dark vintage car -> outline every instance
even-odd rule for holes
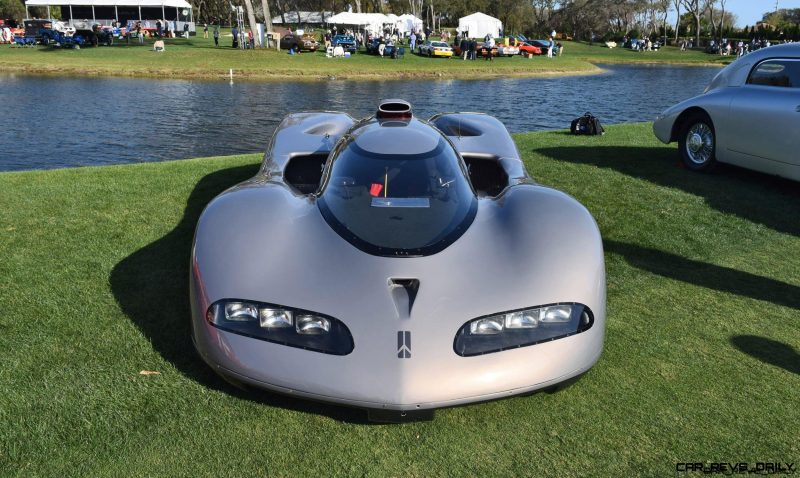
[[[365,48],[367,54],[372,54],[376,55],[380,54],[380,50],[381,38],[376,38],[366,43]],[[396,46],[387,44],[384,40],[383,56],[392,56]]]
[[[53,19],[28,19],[24,21],[24,36],[29,37],[35,37],[37,42],[42,40],[42,30],[53,30]]]
[[[296,51],[316,51],[319,47],[319,43],[313,35],[305,34],[301,36],[291,33],[289,33],[281,37],[280,42],[280,48],[288,50],[293,49]]]
[[[332,40],[332,44],[334,47],[341,46],[346,52],[350,52],[351,54],[355,54],[357,49],[357,45],[355,39],[352,35],[335,35]]]

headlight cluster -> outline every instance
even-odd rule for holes
[[[472,320],[461,327],[456,336],[454,347],[456,354],[463,356],[472,356],[532,345],[573,335],[589,329],[593,323],[593,316],[589,308],[581,304],[569,303],[567,304],[555,304],[497,314]]]
[[[212,304],[207,313],[207,318],[210,323],[223,330],[267,341],[324,353],[339,355],[347,355],[354,349],[352,334],[342,322],[332,317],[308,311],[269,304],[237,300],[223,300]]]

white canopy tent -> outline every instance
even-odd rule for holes
[[[490,16],[480,12],[477,12],[459,19],[458,32],[467,32],[467,36],[471,38],[481,38],[486,36],[487,34],[493,37],[499,37],[503,28],[502,23],[499,19]]]
[[[409,32],[421,31],[423,28],[423,21],[413,15],[409,14],[404,14],[398,17],[398,28],[402,33]]]
[[[401,34],[410,30],[404,30],[402,16],[399,17],[393,14],[386,15],[379,13],[364,13],[342,12],[327,19],[327,23],[336,25],[355,26],[374,33],[381,33],[385,27],[398,29]]]
[[[88,20],[90,10],[92,22],[100,24],[109,24],[114,19],[121,21],[128,19],[143,20],[176,20],[180,31],[184,23],[188,23],[191,31],[195,31],[191,4],[185,0],[25,0],[26,14],[29,7],[47,7],[50,18],[50,7],[57,6],[62,7],[62,18],[68,11],[70,23],[79,22],[81,18]],[[141,15],[145,8],[145,16]],[[113,17],[109,16],[113,11]],[[77,14],[73,15],[76,10]]]

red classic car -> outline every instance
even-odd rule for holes
[[[541,55],[545,52],[539,47],[526,42],[519,42],[518,47],[520,51],[520,54],[526,55],[529,54],[537,55]]]

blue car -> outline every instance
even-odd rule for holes
[[[345,51],[355,55],[357,49],[357,45],[355,39],[352,35],[335,35],[332,40],[332,44],[335,48],[337,46],[342,46]]]

